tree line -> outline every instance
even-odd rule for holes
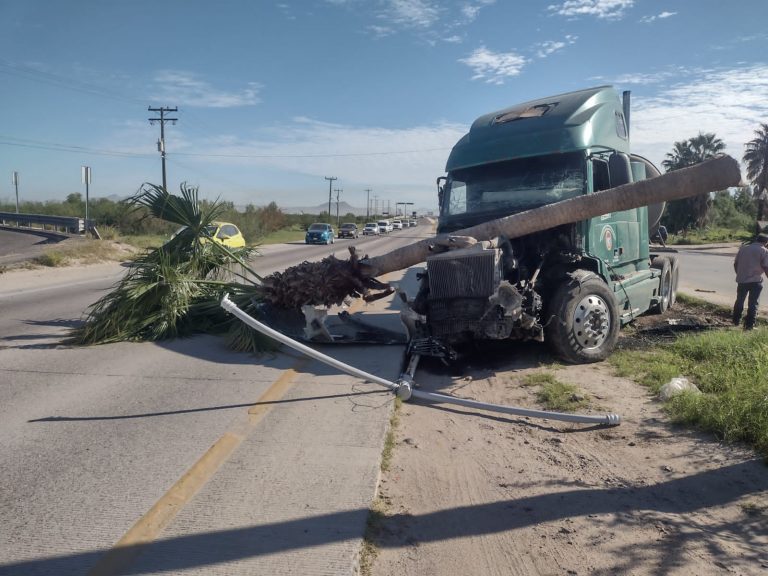
[[[281,229],[292,227],[305,229],[315,222],[336,222],[336,215],[329,215],[326,211],[319,214],[287,214],[273,201],[265,206],[246,205],[244,209],[237,208],[233,202],[220,201],[215,204],[222,206],[218,217],[223,221],[231,222],[238,226],[249,242],[257,242],[261,238]],[[97,227],[113,228],[125,235],[169,235],[175,232],[173,226],[162,220],[156,218],[143,206],[130,205],[126,202],[103,198],[90,198],[89,203],[89,217]],[[21,213],[60,216],[82,217],[85,213],[85,200],[81,192],[69,193],[64,201],[22,201],[19,208]],[[341,222],[353,222],[363,226],[364,218],[348,213],[340,216]],[[15,203],[0,202],[0,212],[15,212]],[[213,202],[206,200],[199,200],[202,207],[210,206]]]
[[[768,124],[760,124],[753,139],[746,143],[743,158],[747,178],[751,185],[733,190],[668,203],[662,222],[671,233],[691,231],[713,226],[736,230],[753,230],[755,222],[768,218]],[[307,228],[312,222],[318,221],[336,223],[336,217],[325,212],[318,214],[286,214],[274,201],[265,206],[247,205],[244,210],[238,210],[232,202],[222,202],[221,219],[236,224],[252,243],[267,235],[287,227]],[[89,215],[98,227],[112,227],[127,235],[165,235],[174,232],[168,223],[156,218],[146,209],[105,198],[97,198],[89,201]],[[674,142],[672,151],[666,154],[661,166],[668,172],[699,163],[723,153],[726,144],[713,133],[701,133],[686,140]],[[82,217],[85,212],[85,201],[81,193],[71,193],[63,201],[24,201],[19,209],[23,213]],[[340,217],[341,221],[362,224],[362,218],[349,213]],[[0,203],[0,211],[15,212],[15,203]],[[211,203],[203,199],[200,204]]]
[[[743,158],[747,178],[752,185],[739,188],[734,191],[721,191],[714,194],[690,198],[668,203],[662,222],[672,233],[701,229],[709,225],[718,226],[725,228],[753,230],[755,222],[766,219],[766,200],[768,200],[768,124],[762,124],[754,133],[754,138],[746,143]],[[672,151],[666,154],[661,166],[668,172],[696,164],[717,156],[725,151],[725,143],[713,133],[701,133],[686,140],[674,142]]]

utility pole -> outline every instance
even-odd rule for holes
[[[91,168],[88,166],[81,166],[81,173],[82,181],[85,185],[86,190],[85,205],[85,236],[88,237],[89,225],[89,186],[91,182]]]
[[[344,189],[335,189],[336,195],[336,206],[337,226],[337,230],[339,226],[340,225],[339,214],[339,194],[344,191],[342,190]]]
[[[160,118],[149,118],[150,123],[152,126],[156,122],[160,122],[161,135],[158,141],[158,150],[161,154],[162,164],[162,174],[163,188],[167,193],[166,166],[166,156],[164,134],[164,126],[166,121],[175,124],[178,119],[176,118],[165,118],[165,112],[176,112],[178,111],[177,107],[169,108],[162,107],[160,108],[156,108],[148,107],[148,111],[160,113]]]
[[[18,183],[19,179],[17,171],[13,171],[12,174],[12,184],[13,184],[15,188],[16,198],[16,212],[18,215],[19,211],[19,202]]]
[[[331,216],[332,189],[332,185],[333,181],[337,180],[339,178],[333,177],[324,177],[325,179],[329,181],[329,193],[328,210],[329,220]]]
[[[367,192],[366,217],[366,222],[369,220],[370,216],[370,192],[373,191],[369,188],[364,190]]]

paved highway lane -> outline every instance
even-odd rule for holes
[[[377,477],[379,459],[391,405],[390,394],[287,352],[258,358],[228,351],[219,338],[201,337],[162,343],[131,343],[75,348],[58,344],[66,329],[79,319],[84,309],[118,279],[123,270],[118,264],[78,269],[12,272],[0,275],[0,554],[0,574],[112,574],[128,562],[132,573],[180,572],[205,574],[350,573],[359,546]],[[403,347],[330,347],[332,355],[388,378],[396,378]],[[256,266],[263,273],[335,251],[342,257],[350,240],[329,246],[266,247]],[[372,255],[413,240],[395,234],[388,238],[359,240],[355,242]],[[371,316],[388,314],[393,303],[384,301],[370,307]]]
[[[717,251],[680,249],[678,255],[682,267],[679,286],[679,291],[704,300],[725,306],[731,307],[735,301],[736,289],[735,274],[733,270],[733,261],[737,247]],[[760,310],[762,315],[768,315],[768,295],[764,294],[761,300]]]

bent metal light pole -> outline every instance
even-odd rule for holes
[[[242,310],[225,295],[221,302],[221,307],[255,330],[310,357],[348,374],[387,388],[403,400],[408,400],[413,397],[434,402],[454,404],[477,409],[507,414],[577,423],[583,423],[616,426],[620,424],[620,415],[610,414],[597,416],[570,414],[529,409],[486,403],[413,389],[413,382],[408,374],[403,374],[397,383],[389,381],[339,361],[292,339],[258,321]]]

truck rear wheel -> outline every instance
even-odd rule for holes
[[[578,364],[596,362],[606,359],[614,349],[618,338],[619,324],[618,307],[615,297],[603,280],[593,273],[585,271],[578,271],[570,274],[565,283],[556,290],[549,307],[550,317],[547,323],[547,339],[557,355],[567,362]]]
[[[676,295],[673,288],[673,268],[672,263],[668,257],[664,256],[655,257],[650,266],[661,271],[659,282],[659,288],[658,301],[652,309],[654,313],[661,314],[667,311],[674,302]]]
[[[668,258],[670,262],[671,266],[671,274],[672,278],[671,285],[670,301],[669,306],[670,308],[675,305],[679,281],[679,261],[676,255],[669,255]]]

